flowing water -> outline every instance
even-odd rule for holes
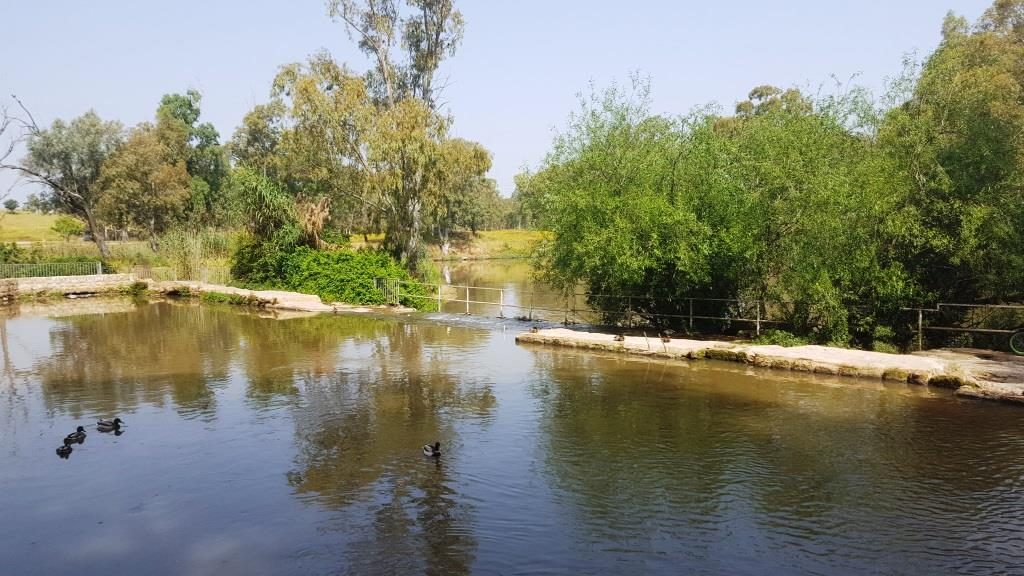
[[[684,363],[518,346],[513,336],[530,324],[447,315],[414,318],[339,316],[269,319],[223,307],[174,303],[118,304],[106,313],[50,317],[22,314],[2,320],[3,368],[0,385],[0,574],[258,575],[263,574],[1024,574],[1024,408],[958,400],[948,393],[907,386],[767,371],[711,362]],[[89,437],[65,460],[54,454],[62,438],[84,423]],[[117,415],[127,423],[121,435],[99,433],[92,422]],[[436,440],[443,445],[440,460],[423,457],[420,446]]]

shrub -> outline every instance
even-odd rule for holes
[[[148,284],[144,282],[138,281],[126,287],[121,290],[124,294],[135,297],[141,296],[145,294],[148,290]]]
[[[794,335],[792,333],[782,330],[770,329],[763,332],[753,341],[757,344],[764,345],[776,345],[786,347],[802,346],[808,344],[807,340]]]
[[[408,272],[386,253],[378,251],[318,251],[303,247],[298,249],[289,256],[285,275],[287,288],[305,293],[316,294],[326,301],[343,302],[352,304],[379,305],[385,303],[384,294],[375,287],[374,279],[379,278],[390,278],[405,281],[413,281]],[[400,301],[402,305],[423,309],[434,309],[434,301],[423,287],[413,284],[402,286]]]
[[[85,231],[85,224],[79,219],[66,215],[62,215],[56,219],[51,229],[65,239],[65,241],[69,241],[72,236],[81,236]]]

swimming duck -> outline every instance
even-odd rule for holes
[[[75,432],[70,434],[66,436],[65,441],[76,442],[80,444],[85,441],[86,435],[85,430],[83,426],[78,426]]]
[[[435,442],[434,445],[427,444],[423,446],[423,452],[425,456],[435,457],[439,457],[441,455],[440,446],[440,442]]]
[[[625,336],[620,334],[618,334],[614,336],[614,341],[619,342],[624,342],[625,340]]]
[[[64,444],[56,449],[56,453],[60,458],[67,459],[72,452],[71,441],[65,438]]]
[[[116,431],[120,430],[121,424],[123,423],[119,418],[115,418],[112,420],[106,419],[102,419],[98,421],[97,425],[97,429],[101,432],[107,432]]]

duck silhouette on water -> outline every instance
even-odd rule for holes
[[[436,442],[432,445],[428,444],[424,445],[422,449],[424,455],[430,457],[437,458],[441,457],[440,442]]]
[[[73,450],[72,449],[71,444],[75,442],[65,437],[63,445],[56,449],[56,454],[62,459],[68,459]]]
[[[75,432],[72,433],[65,437],[65,442],[68,442],[82,444],[86,438],[85,430],[83,426],[78,426]]]
[[[106,433],[111,432],[115,432],[116,435],[120,435],[121,431],[121,426],[124,422],[119,418],[111,419],[102,419],[97,422],[97,429],[101,432]]]

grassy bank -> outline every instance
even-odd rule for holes
[[[533,230],[493,230],[480,232],[475,235],[469,234],[453,236],[450,251],[446,258],[442,255],[440,246],[433,244],[428,245],[428,253],[430,258],[435,260],[448,259],[452,260],[469,259],[520,258],[529,256],[534,247],[543,237],[544,232]],[[383,234],[373,234],[366,237],[362,235],[352,235],[352,246],[357,249],[363,247],[378,248],[383,240]]]
[[[58,216],[24,212],[10,213],[3,212],[0,216],[0,242],[11,242],[28,241],[32,242],[51,241],[58,241],[63,239],[51,229]]]

